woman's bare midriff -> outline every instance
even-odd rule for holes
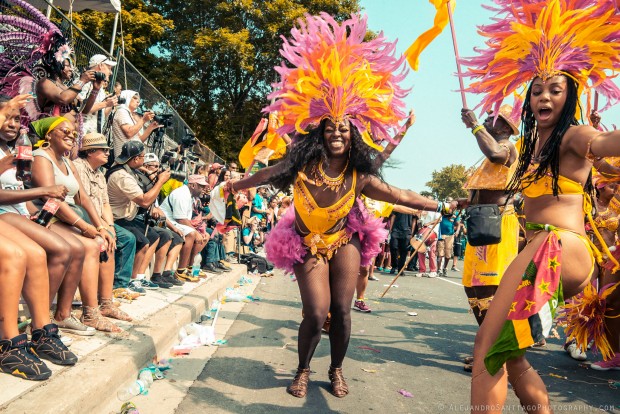
[[[535,198],[525,198],[525,213],[527,222],[552,225],[561,229],[570,230],[569,232],[560,232],[559,235],[562,241],[562,276],[564,297],[569,298],[582,290],[589,281],[589,276],[593,260],[583,240],[573,233],[585,236],[583,205],[583,195],[560,195],[559,198],[551,195],[546,195]],[[529,241],[535,236],[536,231],[528,230],[527,237]]]

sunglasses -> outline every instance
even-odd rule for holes
[[[69,129],[70,128],[60,128],[55,130],[62,132],[65,136],[73,138],[75,140],[77,139],[78,135],[77,131]]]

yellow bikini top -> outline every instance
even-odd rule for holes
[[[522,191],[523,195],[529,198],[536,198],[545,195],[553,195],[552,182],[552,177],[549,172],[542,177],[535,180],[529,179],[525,179],[522,186]],[[584,194],[583,185],[564,176],[560,175],[558,179],[559,194],[565,195],[569,194],[580,195]],[[532,172],[538,167],[534,164],[528,171]]]
[[[354,168],[351,189],[341,198],[332,205],[327,207],[319,207],[304,182],[299,173],[294,183],[293,200],[296,213],[308,230],[312,233],[323,234],[327,232],[347,216],[354,204],[355,199],[356,178],[357,174]]]

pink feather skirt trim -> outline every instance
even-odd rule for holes
[[[291,207],[273,229],[266,237],[265,248],[267,259],[277,267],[282,269],[289,273],[294,273],[293,268],[295,264],[303,262],[309,248],[303,244],[303,239],[297,232],[294,225],[295,219],[295,209]],[[357,232],[361,243],[361,266],[371,265],[373,259],[381,252],[380,244],[387,238],[388,232],[382,220],[369,213],[361,200],[357,199],[355,204],[347,216],[346,232],[350,238]]]

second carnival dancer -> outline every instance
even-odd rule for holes
[[[360,265],[367,265],[377,252],[387,233],[380,220],[371,218],[358,198],[363,194],[373,199],[425,210],[442,211],[445,205],[411,191],[398,189],[383,182],[378,176],[379,142],[390,139],[389,129],[397,129],[397,122],[406,117],[401,99],[405,93],[398,85],[405,73],[393,74],[405,60],[393,57],[394,44],[390,43],[381,35],[365,43],[366,19],[354,16],[340,24],[324,12],[319,16],[307,16],[292,33],[293,41],[285,40],[281,53],[289,62],[291,69],[283,64],[275,69],[283,76],[277,90],[269,97],[277,99],[266,111],[277,111],[284,120],[280,133],[297,132],[290,149],[279,164],[259,171],[252,176],[227,185],[227,189],[234,192],[267,183],[285,189],[292,185],[294,204],[273,230],[266,244],[267,258],[279,267],[295,273],[300,291],[304,316],[299,329],[298,350],[299,362],[297,372],[287,391],[295,397],[304,397],[307,392],[310,370],[310,361],[321,338],[321,329],[329,311],[332,317],[329,335],[331,350],[331,364],[328,372],[333,396],[344,397],[350,392],[341,369],[351,333],[351,303],[357,282]]]
[[[576,10],[571,0],[553,0],[533,5],[523,1],[497,2],[505,16],[497,17],[492,25],[480,27],[479,32],[487,37],[487,49],[467,62],[472,68],[468,74],[477,80],[468,89],[485,95],[482,102],[483,110],[501,105],[502,100],[523,85],[529,84],[522,110],[523,138],[516,172],[509,186],[510,195],[519,191],[523,193],[528,243],[506,270],[475,341],[471,391],[471,408],[474,413],[503,411],[509,381],[526,412],[548,413],[553,412],[544,382],[525,357],[525,351],[534,343],[527,318],[537,313],[547,313],[551,322],[559,303],[584,291],[595,271],[595,260],[602,256],[585,235],[584,216],[591,222],[591,175],[593,157],[620,156],[620,131],[602,132],[586,125],[579,125],[576,117],[581,116],[579,98],[581,93],[591,87],[588,80],[611,102],[620,98],[620,91],[605,72],[620,70],[620,44],[614,40],[620,32],[620,18],[612,2],[597,2]]]
[[[513,108],[509,105],[503,105],[496,114],[491,113],[474,134],[477,143],[484,156],[482,163],[468,178],[464,186],[470,193],[467,201],[470,206],[488,204],[498,205],[501,213],[501,241],[497,244],[473,247],[468,242],[465,253],[462,281],[470,306],[478,325],[481,325],[503,275],[507,267],[518,254],[519,225],[512,198],[505,191],[515,172],[518,153],[514,145],[510,140],[510,136],[519,134],[519,127],[518,115],[513,114]],[[479,124],[472,110],[463,109],[461,115],[462,120],[469,129]],[[466,357],[464,369],[470,372],[472,368],[473,357]]]

